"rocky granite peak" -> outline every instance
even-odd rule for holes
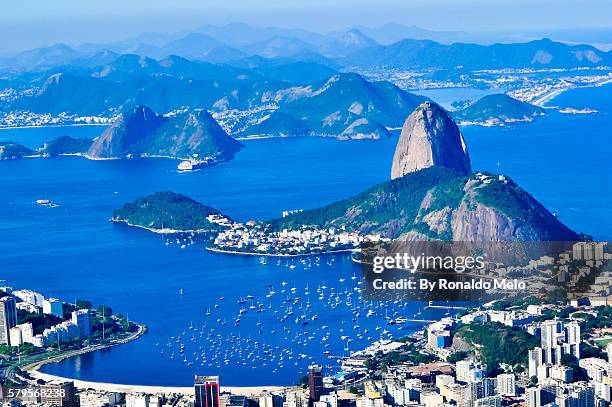
[[[207,111],[194,111],[167,117],[157,114],[147,107],[143,106],[138,106],[121,114],[112,125],[101,136],[94,140],[87,153],[88,158],[100,159],[119,158],[127,156],[159,156],[183,159],[203,159],[207,158],[224,159],[229,159],[243,146],[227,134]]]
[[[457,125],[446,111],[438,105],[432,102],[424,102],[415,109],[407,118],[403,126],[393,159],[391,179],[395,179],[416,171],[434,166],[442,166],[468,175],[471,171],[470,159],[465,141]]]

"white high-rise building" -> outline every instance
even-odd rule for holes
[[[32,343],[34,335],[33,332],[33,327],[31,323],[22,324],[18,325],[10,329],[10,342],[11,346],[20,346],[26,343]]]
[[[606,347],[606,351],[608,358],[608,362],[611,363],[612,363],[612,342],[609,342]]]
[[[91,336],[91,316],[89,310],[80,309],[72,312],[71,317],[71,321],[78,329],[78,337],[85,338]]]
[[[512,396],[512,397],[516,395],[516,379],[514,374],[510,373],[505,373],[497,376],[497,393],[503,396]]]
[[[529,377],[537,376],[537,370],[539,366],[543,364],[543,351],[541,347],[537,347],[528,351],[528,369]]]
[[[539,388],[537,387],[531,387],[526,389],[525,394],[526,403],[525,403],[527,407],[541,407],[541,393]]]
[[[46,314],[53,315],[59,318],[63,318],[63,307],[62,303],[59,299],[55,298],[51,298],[47,300],[44,300],[42,305],[43,309],[43,313]]]
[[[485,370],[483,366],[472,361],[466,360],[456,362],[456,377],[457,381],[465,383],[469,383],[479,381],[483,378],[485,374]]]
[[[541,333],[540,332],[541,340],[541,345],[543,348],[556,346],[558,344],[558,340],[561,333],[562,324],[561,321],[555,320],[547,320],[542,323],[540,327]]]

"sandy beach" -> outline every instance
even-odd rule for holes
[[[49,381],[72,381],[77,389],[91,389],[114,392],[127,393],[137,393],[141,392],[151,394],[156,394],[160,393],[167,394],[177,394],[192,395],[194,391],[193,387],[148,386],[140,385],[117,384],[100,382],[94,382],[78,380],[42,373],[37,370],[31,370],[27,372],[34,378]],[[235,387],[229,386],[223,386],[222,381],[220,391],[239,395],[250,396],[248,397],[256,396],[265,391],[279,391],[285,387],[275,386]]]

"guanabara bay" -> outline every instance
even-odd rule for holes
[[[612,21],[612,3],[595,0],[548,2],[442,0],[436,4],[395,0],[372,2],[339,0],[275,2],[236,0],[220,2],[172,1],[35,2],[25,1],[4,3],[0,15],[0,405],[15,407],[503,407],[603,407],[612,405],[612,221]]]

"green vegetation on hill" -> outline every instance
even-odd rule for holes
[[[499,124],[520,121],[531,121],[536,117],[546,114],[543,108],[521,101],[513,98],[505,94],[493,94],[484,97],[463,109],[453,113],[456,120],[460,122],[482,123]]]
[[[532,229],[527,234],[539,235],[542,240],[576,240],[580,237],[564,225],[539,202],[530,195],[511,179],[506,177],[504,182],[496,181],[475,189],[476,192],[475,197],[476,202],[497,210],[510,218],[523,225],[524,229]],[[489,174],[491,177],[496,178],[494,174]]]
[[[203,159],[207,158],[224,159],[230,159],[243,146],[226,133],[207,111],[203,110],[179,114],[170,118],[157,114],[145,106],[139,106],[125,111],[115,121],[112,126],[105,130],[102,135],[93,142],[87,152],[87,156],[93,158],[121,158],[129,155],[144,156],[161,156],[185,159],[192,158]]]
[[[124,205],[113,212],[112,220],[116,222],[125,222],[131,225],[154,229],[169,229],[179,231],[196,231],[214,230],[218,227],[206,219],[211,214],[221,214],[218,210],[200,203],[183,195],[169,191],[165,191],[146,196]]]
[[[44,143],[42,147],[38,149],[38,153],[49,156],[55,156],[65,154],[78,154],[85,153],[91,145],[92,141],[91,139],[83,138],[75,138],[68,136],[61,136],[49,142]]]
[[[386,127],[400,127],[406,117],[424,98],[404,91],[389,82],[368,82],[360,75],[353,73],[342,73],[308,86],[291,88],[279,93],[279,108],[263,121],[245,129],[242,135],[264,134],[273,135],[299,135],[338,136],[346,138],[377,138],[388,137],[389,133]]]
[[[438,195],[441,202],[448,202],[457,203],[463,195],[462,186],[467,178],[460,174],[444,167],[430,167],[407,175],[403,177],[383,183],[350,198],[320,208],[308,210],[295,215],[272,221],[272,226],[279,229],[315,225],[327,227],[332,226],[345,226],[353,230],[359,230],[366,233],[376,232],[393,237],[414,229],[413,221],[418,213],[422,201],[428,191],[434,188],[442,193]]]
[[[487,366],[489,372],[497,368],[501,362],[512,365],[522,364],[526,366],[529,350],[539,345],[539,339],[520,329],[493,322],[481,324],[474,323],[467,325],[460,326],[456,332],[455,335],[476,346],[480,357]]]

